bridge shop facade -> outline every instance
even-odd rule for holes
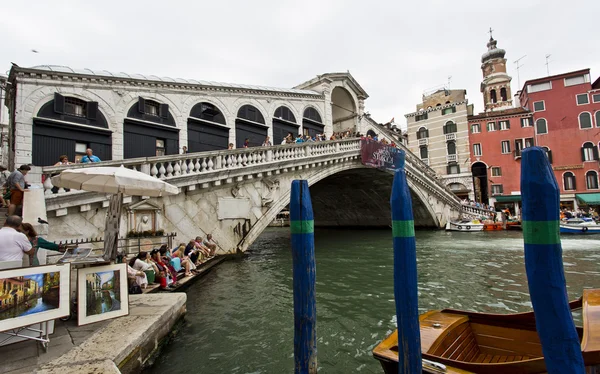
[[[334,132],[344,131],[363,132],[364,101],[369,96],[349,73],[332,73],[320,75],[294,88],[278,88],[142,75],[44,65],[31,68],[22,68],[15,65],[10,71],[5,103],[9,112],[9,168],[26,163],[44,167],[56,163],[60,155],[67,155],[71,162],[80,160],[88,147],[102,160],[117,160],[180,154],[186,146],[188,152],[216,151],[226,149],[231,142],[240,149],[247,138],[251,146],[260,146],[268,135],[273,144],[280,144],[287,133],[308,135],[325,134],[328,138]]]

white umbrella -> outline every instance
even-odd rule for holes
[[[143,173],[122,166],[120,167],[95,167],[72,169],[65,170],[59,175],[51,178],[53,186],[72,189],[115,194],[120,192],[127,195],[136,196],[152,196],[154,197],[177,194],[178,188],[159,179]]]
[[[61,174],[51,179],[53,185],[58,187],[88,191],[113,194],[108,209],[104,237],[105,250],[104,259],[108,261],[116,258],[118,243],[118,238],[123,194],[134,196],[151,196],[155,197],[178,194],[178,188],[159,179],[121,166],[122,167],[93,167],[64,170]]]

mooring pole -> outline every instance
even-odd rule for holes
[[[585,370],[579,340],[569,305],[563,266],[559,222],[560,200],[560,190],[544,149],[537,147],[530,147],[523,150],[521,166],[522,219],[526,271],[537,331],[541,342],[546,368],[549,374],[569,373],[582,374]]]
[[[293,265],[294,332],[294,342],[295,374],[317,374],[316,321],[316,296],[315,291],[316,273],[314,249],[314,219],[308,183],[306,180],[294,180],[291,186],[290,209],[290,221]]]
[[[391,201],[394,260],[394,292],[396,309],[398,336],[399,374],[413,374],[422,372],[420,333],[418,309],[416,247],[411,193],[408,186],[404,169],[400,169],[395,172],[392,189]]]

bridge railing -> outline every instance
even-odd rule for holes
[[[90,164],[76,164],[64,166],[50,166],[42,168],[42,172],[46,176],[43,184],[46,195],[73,193],[60,188],[55,188],[52,184],[50,176],[58,174],[64,170],[100,166],[122,166],[139,171],[160,179],[167,179],[191,175],[197,175],[230,169],[235,169],[308,157],[360,150],[360,138],[351,138],[342,140],[311,142],[263,147],[257,147],[228,150],[223,150],[153,157],[107,161]]]

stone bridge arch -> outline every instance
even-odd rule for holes
[[[348,162],[321,169],[309,176],[305,177],[310,187],[316,226],[335,226],[340,222],[324,220],[323,213],[332,206],[324,207],[322,199],[332,197],[325,193],[329,187],[335,187],[336,191],[340,192],[340,188],[346,187],[345,193],[357,186],[345,183],[333,186],[326,183],[341,177],[356,177],[360,175],[366,183],[378,184],[376,189],[370,189],[377,196],[371,196],[371,200],[367,202],[377,206],[374,210],[364,210],[363,220],[368,220],[374,218],[368,214],[377,213],[381,215],[376,222],[360,223],[356,216],[357,209],[362,209],[365,204],[361,204],[352,212],[354,217],[345,221],[345,226],[364,226],[383,227],[390,224],[391,220],[389,201],[392,187],[393,175],[392,171],[383,171],[367,167],[358,162]],[[237,246],[238,251],[246,251],[275,218],[278,213],[290,204],[290,196],[291,182],[281,187],[279,196],[253,225]],[[417,225],[423,227],[439,227],[439,214],[429,200],[426,193],[419,188],[410,178],[408,182],[413,198],[413,208]],[[339,205],[349,203],[345,201]]]

